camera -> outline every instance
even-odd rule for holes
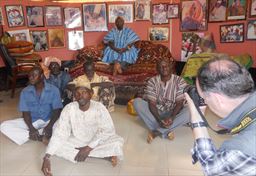
[[[186,92],[190,97],[193,101],[196,107],[204,106],[206,105],[203,98],[199,95],[195,86],[189,86],[184,89],[184,93]]]

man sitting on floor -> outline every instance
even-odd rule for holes
[[[79,83],[90,83],[93,90],[93,94],[92,98],[93,100],[101,102],[109,111],[110,112],[114,111],[114,107],[115,91],[113,83],[106,77],[104,76],[100,76],[96,73],[95,72],[95,66],[93,60],[89,59],[83,64],[84,72],[85,74],[80,76],[76,78],[71,82],[69,84],[67,88],[70,90],[74,90],[75,85]]]
[[[91,100],[93,93],[90,87],[90,83],[82,82],[77,84],[75,89],[74,96],[76,101],[68,104],[64,108],[54,130],[53,135],[47,148],[42,167],[42,170],[45,176],[51,175],[50,156],[55,155],[62,157],[72,162],[80,162],[84,161],[88,157],[106,158],[104,157],[110,158],[113,166],[117,165],[117,157],[122,160],[123,154],[122,146],[124,142],[122,138],[116,134],[112,119],[109,113],[105,107],[99,102]]]
[[[157,70],[159,74],[151,78],[147,83],[145,91],[145,99],[139,98],[134,99],[134,107],[139,117],[143,120],[150,131],[147,140],[148,143],[151,143],[156,136],[160,135],[164,138],[168,137],[171,141],[174,137],[172,131],[177,127],[185,124],[189,122],[189,113],[188,108],[184,106],[185,101],[183,91],[187,85],[183,78],[173,74],[174,66],[168,59],[164,59],[157,62]]]
[[[20,96],[19,110],[22,112],[22,118],[11,120],[6,121],[1,124],[1,132],[12,140],[19,145],[21,145],[29,140],[42,141],[47,143],[52,134],[52,128],[55,122],[59,117],[62,106],[59,90],[54,86],[48,83],[44,82],[44,76],[43,71],[40,67],[36,66],[29,72],[29,79],[30,85],[23,89]]]

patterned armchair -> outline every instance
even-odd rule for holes
[[[127,70],[123,71],[123,73],[116,76],[112,76],[113,69],[112,65],[101,62],[103,51],[103,46],[87,46],[82,49],[78,51],[77,59],[75,64],[70,70],[70,75],[74,78],[83,74],[83,68],[82,66],[86,59],[93,58],[95,62],[96,72],[100,75],[108,76],[110,80],[112,80],[115,86],[116,94],[116,98],[115,103],[120,104],[125,104],[139,92],[142,91],[146,80],[152,76],[156,75],[156,62],[160,59],[167,58],[171,59],[174,64],[174,61],[168,47],[160,44],[156,44],[149,41],[137,41],[135,44],[136,47],[140,49],[139,55],[137,60],[135,64],[128,66]]]

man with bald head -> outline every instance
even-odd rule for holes
[[[135,42],[139,40],[139,38],[136,33],[133,32],[130,28],[124,27],[124,20],[122,17],[118,16],[115,21],[115,23],[116,27],[114,28],[105,36],[103,41],[106,47],[104,50],[103,58],[102,61],[108,63],[114,64],[113,76],[114,75],[115,75],[122,72],[123,69],[126,69],[129,64],[133,64],[136,62],[139,51],[134,45]]]
[[[197,92],[204,100],[209,109],[221,118],[219,121],[217,126],[233,135],[231,138],[223,142],[219,149],[215,147],[212,140],[209,135],[204,121],[197,110],[193,102],[189,96],[185,94],[189,106],[191,117],[191,125],[195,140],[194,147],[192,153],[193,163],[200,162],[203,169],[204,175],[256,175],[256,138],[255,134],[256,130],[256,94],[253,80],[249,72],[245,68],[229,58],[228,56],[222,55],[216,55],[214,58],[207,62],[199,69],[196,81]]]
[[[184,89],[187,85],[183,78],[174,74],[174,63],[167,59],[163,59],[157,62],[157,68],[158,74],[147,81],[145,92],[144,99],[140,98],[136,98],[134,101],[134,107],[140,119],[142,119],[147,127],[149,128],[149,132],[147,140],[148,143],[151,143],[156,136],[160,136],[164,138],[169,138],[171,141],[174,137],[172,133],[174,129],[185,124],[189,122],[189,112],[185,105]]]
[[[26,142],[30,139],[36,141],[45,141],[47,144],[47,140],[51,137],[52,133],[52,128],[55,122],[58,118],[62,108],[62,104],[60,94],[58,88],[44,81],[44,76],[43,71],[40,67],[36,66],[29,72],[29,85],[23,89],[20,96],[19,109],[22,114],[22,118],[11,120],[6,121],[1,124],[1,132],[11,139],[11,140],[20,145]]]

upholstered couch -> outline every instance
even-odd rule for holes
[[[123,73],[116,76],[112,75],[113,66],[105,63],[101,62],[104,47],[102,45],[96,46],[87,46],[82,49],[78,51],[77,60],[73,67],[70,68],[70,75],[74,78],[80,75],[84,74],[82,66],[86,59],[93,58],[95,62],[96,72],[100,75],[108,76],[110,80],[112,80],[115,86],[116,94],[116,98],[115,102],[118,104],[126,104],[128,100],[135,96],[137,93],[142,91],[146,80],[152,76],[156,75],[156,63],[159,59],[168,58],[174,62],[174,61],[168,47],[164,46],[165,45],[153,43],[149,41],[137,41],[135,44],[136,47],[140,49],[139,55],[137,60],[135,64],[129,66]]]

